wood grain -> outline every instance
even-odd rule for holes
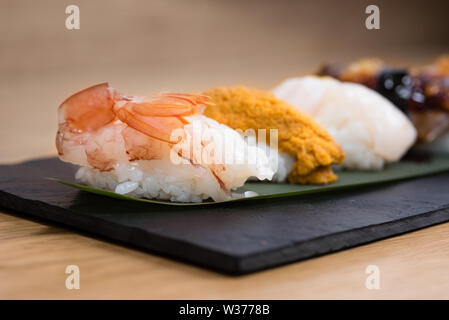
[[[383,20],[379,32],[368,32],[363,29],[364,10],[358,1],[312,1],[296,2],[244,1],[179,1],[78,1],[81,11],[81,30],[68,32],[64,27],[64,2],[45,1],[7,0],[0,3],[1,50],[0,57],[0,163],[12,162],[55,153],[56,107],[66,96],[83,87],[108,80],[116,87],[130,94],[143,94],[148,91],[169,90],[201,90],[218,85],[245,84],[268,89],[284,77],[315,70],[323,61],[348,61],[363,56],[378,56],[399,64],[430,62],[439,54],[449,51],[448,36],[447,1],[434,1],[430,7],[425,1],[414,1],[405,9],[400,2],[380,1]],[[229,277],[81,234],[18,214],[0,209],[0,298],[63,299],[96,298],[177,299],[258,298],[289,299],[426,298],[449,299],[449,224],[444,224],[338,253],[242,277]],[[79,265],[81,273],[81,290],[65,289],[65,267],[70,264]],[[380,290],[365,289],[365,268],[372,263],[380,268]]]

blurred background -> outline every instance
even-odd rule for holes
[[[158,91],[200,91],[214,86],[243,84],[268,90],[285,77],[313,72],[324,62],[346,62],[363,57],[379,57],[394,65],[428,64],[442,53],[449,53],[449,0],[378,1],[328,0],[301,1],[229,0],[107,0],[98,1],[80,0],[62,1],[0,0],[0,162],[20,161],[33,157],[55,154],[54,141],[57,126],[56,109],[66,97],[88,86],[107,81],[114,87],[127,94],[145,94]],[[365,25],[365,9],[370,3],[380,7],[380,30],[366,30]],[[81,22],[80,30],[67,30],[65,8],[69,5],[79,5]]]

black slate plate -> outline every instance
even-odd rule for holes
[[[0,206],[27,213],[145,249],[230,274],[243,274],[340,250],[439,223],[449,220],[449,172],[412,180],[298,198],[294,197],[230,203],[211,206],[194,206],[176,207],[119,200],[76,190],[44,178],[56,177],[73,182],[75,167],[52,158],[27,162],[22,164],[0,166]]]

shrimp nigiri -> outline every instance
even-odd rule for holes
[[[138,197],[151,198],[182,202],[200,202],[211,197],[215,201],[228,200],[239,196],[231,191],[241,186],[250,177],[255,176],[261,179],[271,179],[274,173],[264,150],[256,148],[247,148],[246,142],[240,134],[230,128],[200,114],[201,108],[210,103],[207,96],[201,95],[174,93],[162,93],[146,97],[125,96],[109,86],[106,82],[78,92],[64,101],[58,109],[58,130],[56,138],[56,145],[60,159],[81,166],[76,174],[76,179],[84,184]],[[206,135],[198,135],[194,129],[212,129],[227,136],[224,152],[232,153],[236,160],[229,162],[215,161],[211,155],[218,154],[220,144]],[[249,155],[245,152],[256,152],[257,162],[246,161],[241,158]],[[199,152],[193,152],[192,142],[196,139]]]

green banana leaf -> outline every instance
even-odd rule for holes
[[[280,184],[264,182],[248,182],[243,186],[236,190],[237,193],[242,193],[246,191],[253,191],[257,193],[257,196],[226,201],[227,202],[245,201],[266,198],[271,198],[291,196],[301,196],[314,193],[323,192],[328,192],[336,190],[354,188],[361,186],[371,185],[408,179],[449,171],[449,156],[433,156],[431,159],[419,162],[403,160],[399,162],[387,165],[384,170],[378,171],[337,171],[339,178],[337,182],[327,185],[308,185],[286,184]],[[65,185],[76,188],[80,190],[120,199],[160,204],[183,206],[186,205],[209,205],[221,202],[206,201],[199,203],[184,203],[159,200],[147,199],[138,198],[126,195],[121,195],[114,192],[92,187],[68,182],[55,178],[50,178]]]

